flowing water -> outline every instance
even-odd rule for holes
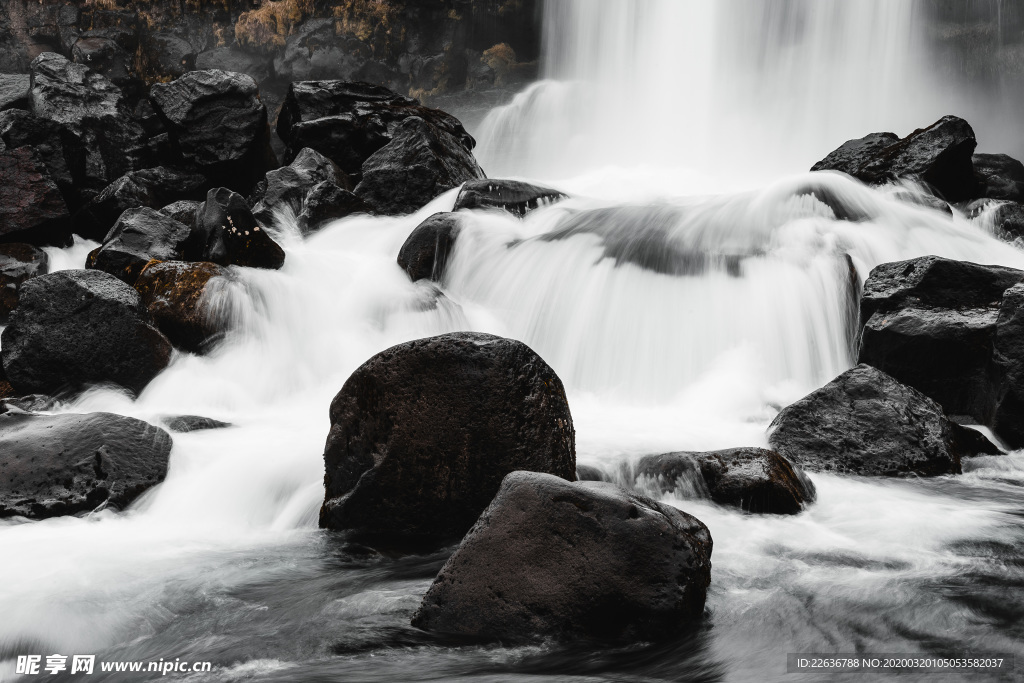
[[[546,646],[518,648],[448,642],[414,630],[408,621],[448,552],[400,558],[382,557],[317,529],[329,402],[351,372],[374,353],[405,340],[456,330],[482,330],[526,341],[553,366],[566,384],[577,433],[577,460],[621,479],[623,467],[648,453],[765,444],[765,428],[778,410],[851,366],[856,288],[878,263],[927,254],[1024,268],[1024,252],[993,237],[990,223],[919,206],[916,187],[870,189],[840,175],[799,173],[842,140],[882,127],[904,132],[928,120],[926,101],[904,99],[897,76],[874,108],[857,109],[843,88],[873,85],[870,73],[883,63],[915,70],[913,6],[903,2],[619,2],[566,0],[546,6],[547,66],[553,79],[530,87],[511,108],[494,112],[480,135],[485,169],[556,182],[574,197],[519,219],[501,213],[469,212],[441,284],[411,283],[394,261],[401,244],[422,218],[453,206],[453,191],[409,217],[345,219],[304,240],[286,215],[277,235],[288,255],[282,271],[237,270],[210,300],[232,331],[208,356],[181,355],[136,399],[100,387],[58,408],[62,412],[111,411],[156,422],[168,415],[199,414],[231,422],[230,428],[175,435],[168,478],[126,512],[0,525],[0,680],[9,679],[15,654],[91,653],[106,661],[159,660],[213,661],[214,671],[185,677],[192,681],[631,680],[815,680],[785,673],[787,652],[1012,653],[1024,664],[1024,453],[969,460],[962,475],[920,481],[814,475],[819,501],[797,517],[756,516],[695,499],[664,498],[706,522],[716,542],[706,620],[694,633],[665,643],[608,650]],[[750,105],[742,119],[760,122],[760,136],[719,145],[737,101]],[[92,244],[50,253],[55,268],[79,267]],[[735,12],[738,51],[730,54],[719,29],[725,12]],[[814,97],[820,102],[820,117],[792,117]],[[752,54],[765,72],[759,82],[743,61]],[[666,99],[648,93],[659,82]]]

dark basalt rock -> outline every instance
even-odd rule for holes
[[[978,188],[978,196],[987,198],[1017,202],[1024,202],[1024,164],[1017,160],[1003,154],[974,154],[973,159],[973,166]]]
[[[150,265],[144,269],[135,283],[135,287],[141,296],[142,302],[159,328],[175,346],[196,353],[202,353],[226,331],[205,299],[212,279],[229,277],[229,271],[221,266],[205,262],[189,263],[169,261]]]
[[[330,158],[350,176],[359,177],[364,163],[370,156],[390,142],[397,127],[409,117],[417,117],[453,137],[466,153],[470,153],[476,144],[457,118],[440,110],[422,106],[416,99],[403,96],[386,88],[368,83],[325,80],[292,82],[278,118],[277,132],[286,145],[285,161],[291,162],[303,148],[309,147]]]
[[[63,125],[31,114],[25,111],[13,109],[0,113],[0,137],[10,150],[25,146],[31,146],[39,159],[45,165],[50,176],[61,191],[66,201],[74,202],[77,198],[76,183],[84,180],[85,170],[85,153],[78,138]]]
[[[170,83],[153,85],[150,92],[150,100],[167,127],[172,144],[186,161],[197,166],[211,181],[241,192],[248,192],[267,170],[277,165],[269,144],[269,132],[266,109],[261,100],[255,81],[247,75],[216,70],[190,72]]]
[[[195,200],[179,200],[161,208],[159,212],[190,227],[194,222],[197,211],[202,206],[203,202]]]
[[[999,308],[993,344],[993,381],[994,387],[993,412],[991,425],[995,433],[1012,449],[1024,448],[1024,284],[1019,283],[1006,290]]]
[[[939,404],[916,390],[901,384],[878,369],[861,364],[837,377],[825,386],[783,409],[770,425],[769,442],[771,447],[795,465],[806,470],[877,476],[934,476],[961,472],[960,453],[955,447],[954,429]]]
[[[460,218],[455,212],[433,214],[417,226],[405,241],[398,254],[397,263],[409,276],[414,281],[425,279],[441,281],[449,255],[460,229]]]
[[[311,210],[314,214],[327,212],[325,217],[312,216],[324,220],[330,217],[329,202],[332,188],[339,194],[343,193],[353,198],[361,206],[362,202],[351,194],[351,182],[347,175],[330,159],[311,149],[305,147],[290,165],[267,173],[266,177],[250,200],[253,204],[253,212],[257,220],[266,225],[273,224],[276,214],[289,209],[298,218],[307,208],[307,200],[315,188],[322,183],[327,184],[317,191],[317,197]],[[300,229],[306,230],[309,226],[300,218]]]
[[[190,415],[184,415],[182,416],[169,417],[164,420],[165,424],[170,431],[178,433],[186,433],[195,431],[226,428],[232,425],[229,423],[202,416]]]
[[[29,101],[30,77],[26,74],[0,74],[0,111],[14,108],[21,109],[27,109]]]
[[[435,579],[411,623],[417,627],[432,632],[515,643],[552,639],[621,642],[664,640],[701,620],[711,571],[712,538],[705,524],[676,508],[632,494],[613,484],[593,482],[571,483],[547,474],[515,472],[506,476],[496,496]]]
[[[284,264],[285,252],[266,232],[256,220],[244,198],[240,195],[226,188],[217,188],[209,191],[206,200],[197,210],[194,218],[192,235],[186,249],[186,256],[189,260],[207,261],[221,265],[235,265],[261,268],[278,269]]]
[[[112,382],[137,393],[168,364],[172,350],[169,342],[151,323],[136,291],[113,276],[100,271],[68,270],[32,278],[21,285],[18,306],[3,333],[0,352],[5,376],[17,391],[23,394],[35,393],[56,394],[67,389],[78,389],[93,383]]]
[[[10,313],[18,306],[18,293],[21,283],[33,277],[45,274],[48,270],[49,260],[45,252],[29,244],[17,243],[0,243],[0,322],[6,322]]]
[[[916,130],[905,138],[897,140],[892,133],[877,133],[858,140],[849,141],[812,167],[811,171],[828,170],[842,171],[869,184],[882,184],[904,178],[927,183],[949,201],[956,202],[976,196],[976,186],[972,158],[977,142],[973,131],[967,122],[954,116],[946,116],[927,128]]]
[[[349,190],[342,188],[330,181],[324,181],[314,186],[306,196],[302,206],[302,210],[298,216],[298,225],[303,234],[312,234],[320,229],[329,222],[357,214],[369,214],[373,212],[372,208],[359,197]]]
[[[362,165],[362,179],[354,191],[379,213],[389,215],[412,213],[440,194],[456,187],[469,180],[483,178],[484,174],[472,155],[456,137],[418,117],[409,117],[395,128],[391,141],[368,158]]]
[[[950,422],[953,429],[954,446],[960,454],[961,458],[985,455],[1003,455],[1004,452],[979,431],[956,423]]]
[[[74,218],[74,231],[87,239],[102,241],[125,211],[135,208],[146,207],[157,209],[178,200],[200,200],[205,197],[208,184],[206,178],[201,174],[171,167],[157,167],[130,172],[114,181],[82,208]]]
[[[758,448],[737,448],[710,452],[678,452],[644,457],[637,464],[635,471],[638,481],[642,476],[661,493],[669,493],[682,488],[689,493],[703,493],[716,503],[740,508],[755,513],[795,514],[815,500],[815,487],[801,470],[776,452]]]
[[[88,512],[102,506],[123,509],[144,492],[162,481],[166,476],[172,441],[167,432],[140,420],[107,413],[37,415],[20,412],[8,412],[0,416],[0,517],[21,516],[37,519]]]
[[[61,402],[58,398],[42,394],[29,394],[29,395],[0,399],[0,413],[15,412],[30,413],[34,413],[53,410],[60,407]]]
[[[175,78],[195,69],[223,68],[222,66],[212,65],[208,63],[200,64],[197,58],[196,51],[188,41],[171,33],[159,32],[152,35],[147,42],[150,54],[154,57],[161,71]],[[231,71],[239,71],[239,69],[225,69]]]
[[[520,342],[484,334],[459,332],[403,343],[378,354],[355,370],[331,404],[331,427],[325,450],[325,501],[320,514],[320,527],[351,530],[369,543],[431,544],[449,541],[465,533],[494,496],[506,474],[515,470],[543,471],[571,480],[575,474],[574,429],[562,383],[552,369],[532,350]]]
[[[468,209],[491,208],[504,210],[521,218],[531,210],[555,203],[568,197],[558,190],[533,185],[519,181],[499,179],[483,179],[465,182],[456,200],[453,210]]]
[[[20,147],[12,150],[0,151],[0,241],[26,242],[37,245],[64,245],[70,242],[70,218],[67,206],[57,186],[41,160],[31,147]]]
[[[189,227],[151,208],[144,207],[126,210],[114,225],[102,246],[89,255],[86,268],[107,272],[130,285],[134,284],[142,271],[151,261],[181,260],[185,244],[192,233]]]

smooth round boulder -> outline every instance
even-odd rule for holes
[[[137,292],[110,274],[93,270],[66,270],[32,278],[21,285],[19,303],[2,335],[0,350],[4,373],[14,388],[22,394],[55,394],[68,389],[80,389],[94,383],[113,383],[138,393],[168,364],[172,351],[171,342],[153,326]]]
[[[915,389],[905,386],[878,369],[862,364],[845,372],[821,388],[783,409],[770,424],[769,445],[794,464],[806,470],[877,476],[932,476],[961,473],[961,461],[953,426],[939,404]]]
[[[1024,202],[1024,164],[1017,160],[1005,154],[982,154],[973,154],[973,167],[979,190],[980,197],[1017,202]]]
[[[63,196],[42,160],[32,147],[27,146],[5,151],[0,150],[0,240],[25,242],[37,245],[54,245],[65,246],[70,244],[70,215]]]
[[[21,516],[37,519],[88,512],[101,507],[123,509],[144,492],[165,479],[173,440],[166,431],[137,419],[106,413],[39,415],[10,410],[0,416],[0,517]]]
[[[208,293],[216,284],[215,279],[229,277],[230,271],[213,263],[169,261],[150,265],[142,271],[134,286],[141,296],[142,302],[158,327],[175,346],[194,353],[201,353],[224,334],[224,327],[209,304]]]
[[[331,427],[325,450],[325,501],[320,514],[320,527],[348,531],[371,542],[408,545],[445,543],[465,533],[492,499],[506,474],[516,470],[546,472],[572,481],[575,477],[574,427],[563,385],[553,370],[529,347],[518,341],[481,333],[459,332],[407,342],[381,352],[360,366],[348,379],[330,406]]]
[[[568,482],[552,475],[516,471],[506,477],[494,499],[439,573],[412,619],[413,626],[436,633],[519,643],[549,639],[618,642],[663,640],[698,622],[702,618],[711,571],[712,537],[701,521],[671,506],[647,499],[605,482]]]
[[[403,244],[397,258],[397,263],[409,276],[411,280],[429,279],[440,282],[442,278],[448,258],[460,229],[460,216],[453,212],[442,212],[434,214],[426,219],[415,228]]]

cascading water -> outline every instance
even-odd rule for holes
[[[968,649],[1023,653],[1020,505],[1024,455],[973,459],[964,475],[919,482],[813,475],[819,501],[795,517],[745,515],[698,499],[665,498],[708,523],[715,541],[708,628],[669,646],[603,652],[438,644],[407,625],[445,554],[396,560],[358,552],[317,530],[329,401],[357,365],[393,343],[468,328],[522,339],[550,363],[566,384],[577,432],[578,460],[615,476],[641,454],[765,444],[765,428],[778,409],[850,367],[855,283],[877,264],[927,254],[1024,268],[1024,252],[991,236],[991,221],[947,214],[907,201],[920,187],[871,189],[838,174],[785,174],[808,166],[845,139],[877,128],[904,131],[930,120],[928,98],[913,99],[896,75],[914,73],[910,2],[635,2],[566,0],[547,4],[545,22],[549,77],[489,119],[481,136],[486,170],[562,179],[573,198],[517,219],[502,213],[468,212],[441,284],[411,283],[394,261],[399,248],[419,221],[454,204],[453,191],[406,218],[351,217],[303,239],[286,216],[278,236],[288,255],[282,271],[239,269],[211,303],[231,323],[231,334],[208,356],[180,355],[136,400],[100,387],[57,409],[72,412],[105,410],[152,420],[184,412],[230,421],[231,428],[176,435],[168,479],[125,512],[0,526],[0,661],[19,652],[98,653],[103,660],[212,660],[215,672],[188,680],[407,680],[587,676],[602,679],[785,680],[786,652],[950,652]],[[55,267],[79,267],[90,244],[50,253]],[[769,173],[771,180],[739,193],[718,193]],[[738,181],[727,172],[740,161],[754,172]],[[868,74],[884,63],[893,72],[877,81]],[[871,107],[853,93],[872,88]]]

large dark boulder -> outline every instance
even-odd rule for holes
[[[21,285],[18,305],[0,339],[0,357],[5,375],[15,389],[23,394],[36,393],[55,394],[67,389],[78,389],[94,383],[111,382],[138,393],[168,364],[172,350],[169,342],[151,323],[136,291],[113,276],[100,271],[71,270],[34,277]]]
[[[192,71],[169,83],[152,85],[150,99],[166,126],[174,147],[186,161],[193,164],[213,182],[240,192],[248,192],[276,162],[270,146],[267,113],[254,80],[247,75],[217,70]]]
[[[444,542],[464,535],[496,493],[504,476],[515,470],[545,471],[572,481],[575,474],[574,428],[562,383],[552,369],[524,343],[485,334],[460,332],[403,343],[375,355],[352,374],[330,405],[331,428],[325,450],[325,501],[320,514],[320,527],[352,530],[371,541],[404,544]]]
[[[883,264],[873,269],[865,284],[861,305],[862,328],[858,362],[874,366],[902,383],[913,387],[939,403],[948,414],[970,416],[984,424],[990,420],[994,397],[990,373],[992,344],[1000,302],[1006,289],[1024,278],[1024,272],[999,266],[988,266],[928,256],[907,261]]]
[[[395,129],[409,117],[418,117],[454,138],[468,154],[476,144],[458,119],[440,110],[423,106],[415,99],[403,96],[386,88],[368,83],[322,80],[291,83],[278,119],[277,132],[286,145],[285,161],[290,162],[304,148],[311,148],[331,159],[350,176],[359,177],[364,162],[392,139]]]
[[[1024,284],[1017,283],[1005,292],[999,309],[993,345],[993,359],[994,405],[991,425],[994,432],[1012,449],[1024,448]]]
[[[202,262],[191,263],[169,261],[150,265],[142,271],[134,285],[147,309],[158,327],[175,346],[198,354],[209,348],[210,344],[223,335],[225,330],[208,298],[214,286],[210,283],[217,278],[228,278],[230,273],[227,269],[212,263]]]
[[[159,212],[191,227],[194,223],[196,214],[198,210],[202,205],[204,201],[190,200],[179,200],[161,208]]]
[[[21,283],[33,277],[45,274],[48,268],[49,260],[45,252],[31,245],[22,243],[0,243],[0,323],[6,322],[10,313],[18,306],[18,293]]]
[[[464,184],[456,200],[453,210],[468,209],[490,208],[503,210],[520,217],[532,210],[555,203],[568,196],[560,191],[519,181],[500,179],[481,179],[468,181]]]
[[[80,140],[64,125],[20,110],[9,110],[0,113],[0,137],[10,149],[26,146],[31,146],[68,202],[74,203],[78,196],[77,184],[85,179],[85,151],[81,146]]]
[[[101,247],[89,255],[86,268],[100,270],[111,274],[130,285],[134,284],[142,270],[152,261],[180,260],[191,233],[191,228],[151,208],[144,207],[126,210],[117,221]]]
[[[261,268],[278,269],[284,264],[285,252],[256,220],[244,198],[240,195],[226,188],[217,188],[209,191],[205,202],[196,210],[191,237],[186,248],[186,259],[198,261],[207,261],[221,265],[235,265]]]
[[[460,229],[460,219],[458,214],[453,212],[444,212],[432,215],[417,226],[402,245],[397,258],[397,263],[409,276],[414,281],[425,279],[440,281],[443,275],[448,258]]]
[[[311,234],[319,230],[329,222],[357,214],[370,214],[374,211],[362,198],[330,181],[324,181],[313,186],[303,201],[302,209],[297,218],[298,226],[303,234]]]
[[[848,141],[812,167],[811,171],[830,170],[842,171],[869,184],[882,184],[901,179],[909,179],[927,183],[951,203],[972,198],[976,195],[976,183],[972,159],[977,143],[973,130],[967,122],[954,116],[946,116],[930,126],[915,131],[901,140],[891,133],[876,133],[861,139]]]
[[[974,154],[973,159],[973,165],[978,188],[977,194],[980,197],[1017,202],[1024,202],[1024,164],[1017,160],[1004,154]]]
[[[208,188],[208,182],[202,174],[182,169],[161,166],[131,172],[117,179],[86,204],[74,217],[74,229],[77,234],[95,241],[102,241],[124,212],[132,208],[146,207],[157,209],[178,200],[203,200]]]
[[[821,388],[783,409],[771,423],[769,437],[771,447],[795,465],[806,470],[877,476],[899,476],[910,475],[930,476],[961,473],[960,453],[956,446],[954,428],[939,404],[916,390],[901,384],[880,370],[863,364],[845,372]]]
[[[583,639],[611,642],[664,640],[701,620],[711,571],[712,538],[706,526],[695,518],[671,506],[632,494],[613,484],[598,482],[569,482],[547,474],[514,471],[505,478],[498,493],[437,576],[412,621],[415,627],[439,633],[512,642]]]
[[[736,448],[710,452],[680,452],[646,456],[637,463],[635,473],[638,483],[643,481],[660,493],[682,492],[684,496],[707,497],[717,503],[757,513],[796,514],[815,499],[815,487],[801,470],[776,452],[758,448]]]
[[[69,245],[70,231],[70,218],[67,206],[61,193],[42,161],[31,147],[20,147],[12,150],[0,151],[0,241],[26,242],[37,245]]]
[[[439,195],[470,180],[483,178],[484,174],[469,150],[454,136],[418,117],[409,117],[395,128],[390,142],[372,155],[363,163],[361,180],[354,191],[379,213],[390,215],[412,213]]]
[[[0,517],[21,516],[37,519],[88,512],[100,507],[123,509],[144,492],[162,481],[166,476],[172,440],[166,431],[137,419],[106,413],[39,415],[16,411],[10,411],[0,416]]]

